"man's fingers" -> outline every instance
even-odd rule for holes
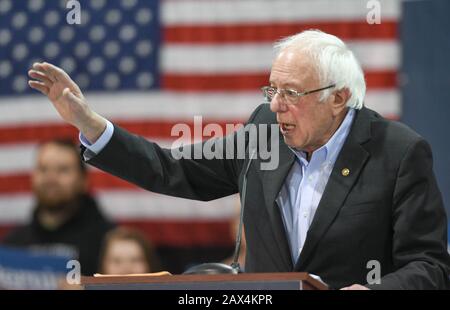
[[[44,83],[46,86],[50,88],[53,84],[53,81],[50,80],[47,76],[47,75],[39,71],[33,70],[29,70],[28,74],[30,78],[32,78]]]
[[[73,82],[67,74],[61,69],[49,63],[44,62],[42,65],[46,72],[53,78],[52,80],[64,82],[74,83]]]
[[[32,67],[33,69],[34,70],[40,72],[46,76],[47,78],[53,82],[56,82],[56,80],[44,66],[43,63],[34,63]]]
[[[34,89],[39,91],[45,95],[48,95],[49,91],[49,89],[43,82],[30,80],[28,83],[30,87]]]
[[[65,71],[58,67],[49,63],[43,62],[45,63],[33,63],[33,70],[29,71],[36,71],[39,76],[45,76],[51,83],[55,83],[59,82],[68,87],[77,95],[82,97],[82,92],[78,86],[70,77]],[[47,82],[39,78],[38,79]]]
[[[52,64],[44,62],[42,65],[45,70],[52,76],[52,80],[58,81],[63,83],[70,87],[71,91],[78,95],[82,96],[82,92],[78,86],[64,70]]]
[[[67,79],[68,75],[65,75],[64,71],[53,65],[49,63],[44,62],[42,63],[37,63],[33,64],[33,69],[40,72],[45,74],[52,82],[56,82],[59,81],[63,82]]]

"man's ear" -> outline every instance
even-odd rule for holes
[[[351,96],[351,94],[348,88],[344,88],[334,92],[333,101],[331,104],[335,115],[337,115],[341,113],[345,108],[346,110],[346,105]]]

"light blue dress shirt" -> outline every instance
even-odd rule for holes
[[[276,200],[281,210],[284,226],[289,237],[289,241],[293,263],[295,264],[302,250],[309,227],[312,221],[328,180],[337,157],[348,135],[354,116],[354,109],[350,109],[339,128],[325,145],[313,152],[309,163],[306,159],[306,153],[292,149],[296,156],[296,160],[284,183]],[[107,125],[105,130],[98,140],[94,144],[89,141],[80,133],[79,137],[82,144],[86,147],[89,152],[84,153],[85,160],[88,160],[100,152],[110,140],[114,132],[114,126],[110,121],[106,120]]]
[[[94,142],[96,143],[91,143],[85,136],[80,133],[79,134],[79,139],[82,145],[86,147],[89,152],[85,152],[83,155],[85,160],[88,160],[93,157],[101,151],[106,145],[110,140],[112,137],[114,132],[114,128],[113,124],[109,121],[105,119],[106,123],[106,128],[100,137]]]
[[[296,154],[296,159],[284,183],[276,200],[281,212],[284,225],[289,241],[293,263],[295,265],[302,250],[304,245],[308,230],[311,224],[338,155],[348,135],[354,116],[354,109],[349,109],[346,116],[338,129],[326,144],[313,152],[309,162],[307,161],[305,152],[291,149]]]

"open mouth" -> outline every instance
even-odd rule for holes
[[[279,123],[280,128],[283,135],[285,135],[289,134],[294,130],[296,126],[294,124],[286,123]]]

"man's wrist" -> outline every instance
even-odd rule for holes
[[[86,162],[101,152],[110,141],[114,133],[114,125],[109,121],[105,119],[106,123],[106,128],[99,138],[92,144],[80,131],[79,136],[80,143],[87,149],[83,152],[83,157]]]
[[[93,144],[98,140],[105,130],[107,125],[107,123],[105,119],[99,115],[95,113],[94,113],[90,119],[90,120],[85,123],[87,124],[78,128],[82,135],[92,144]]]

